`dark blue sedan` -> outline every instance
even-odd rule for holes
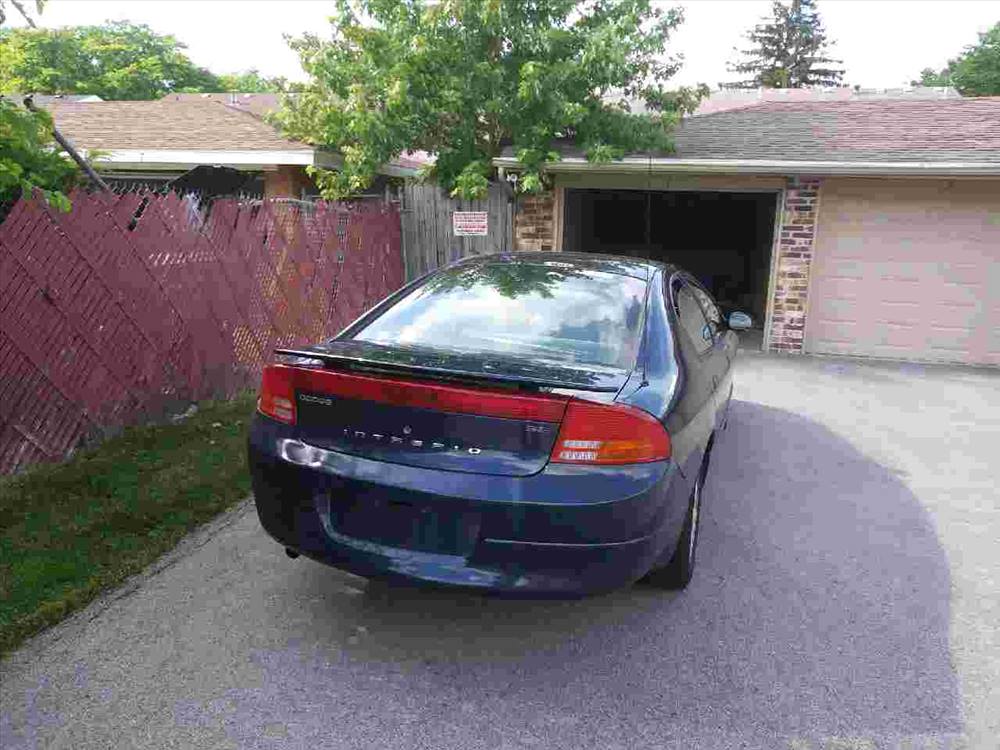
[[[327,343],[279,352],[289,361],[266,368],[248,447],[255,500],[262,525],[294,558],[300,554],[360,575],[512,593],[583,594],[616,588],[643,578],[658,585],[682,589],[692,577],[703,487],[713,443],[726,421],[738,337],[730,330],[750,323],[741,312],[724,319],[707,291],[690,274],[661,263],[589,254],[527,253],[467,259],[409,284]]]

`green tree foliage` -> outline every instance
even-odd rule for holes
[[[681,11],[654,8],[652,0],[340,0],[333,19],[331,41],[311,35],[292,41],[311,80],[300,95],[288,102],[276,119],[290,136],[339,150],[345,161],[339,172],[314,171],[326,198],[356,193],[368,186],[380,165],[411,149],[434,152],[437,161],[430,175],[454,195],[469,198],[483,196],[493,172],[491,162],[508,144],[526,167],[517,187],[532,192],[543,188],[545,164],[560,158],[552,149],[553,139],[566,138],[582,146],[590,160],[615,159],[632,150],[671,148],[670,130],[684,109],[693,109],[702,90],[665,91],[664,84],[680,65],[665,54],[669,35],[682,21]],[[644,102],[641,114],[631,111],[629,102]]]
[[[9,204],[22,195],[28,194],[35,189],[40,189],[48,202],[65,211],[70,207],[64,192],[76,177],[76,166],[63,157],[55,147],[52,131],[52,120],[45,112],[31,112],[12,101],[0,97],[0,221]],[[34,27],[34,19],[22,0],[0,0],[0,24],[5,22],[12,6],[29,25]],[[41,12],[43,4],[40,0],[36,0],[35,10]]]
[[[182,51],[185,46],[172,36],[156,34],[148,26],[122,22],[113,22],[100,26],[84,26],[55,29],[21,28],[0,30],[0,93],[15,92],[50,94],[92,94],[107,99],[155,99],[172,92],[221,90],[219,79],[208,71],[195,65]]]
[[[76,176],[76,167],[58,151],[53,142],[51,117],[45,112],[31,112],[6,99],[0,99],[0,211],[11,202],[23,194],[29,194],[35,188],[39,188],[50,203],[65,210],[70,207],[64,192]]]
[[[249,93],[274,93],[288,90],[291,86],[284,77],[272,77],[262,76],[256,68],[237,73],[218,75],[220,86],[219,91]]]
[[[487,265],[475,265],[453,269],[448,272],[437,274],[427,282],[427,288],[436,292],[447,292],[457,289],[468,290],[484,284],[491,286],[504,297],[512,299],[533,294],[548,299],[553,296],[552,289],[567,279],[584,277],[587,273],[571,268],[553,268],[544,264],[524,263],[500,263]]]
[[[814,0],[774,0],[771,18],[765,18],[745,36],[752,46],[740,52],[744,60],[729,66],[730,72],[739,73],[747,77],[725,85],[734,88],[799,88],[811,86],[834,86],[842,84],[843,70],[832,66],[840,62],[827,57],[829,42]]]
[[[911,85],[916,86],[941,87],[951,85],[947,69],[938,72],[931,68],[926,68],[921,71],[919,80],[915,80],[911,81]]]
[[[937,72],[929,68],[922,70],[919,81],[912,81],[913,85],[938,86],[953,86],[965,96],[1000,96],[1000,21],[986,32],[979,34],[979,40],[977,44],[967,46],[960,56],[950,61],[944,69]]]

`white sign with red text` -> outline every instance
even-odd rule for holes
[[[461,212],[457,211],[452,214],[453,224],[453,232],[455,236],[488,236],[488,213],[484,211]]]

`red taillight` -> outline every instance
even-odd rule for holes
[[[550,459],[557,463],[597,464],[621,464],[650,462],[669,458],[672,452],[668,433],[658,420],[644,411],[620,404],[600,404],[572,399],[568,406]]]
[[[286,366],[272,365],[264,368],[260,395],[258,401],[258,410],[263,414],[276,420],[289,424],[294,424],[296,419],[294,385],[293,381],[295,369]]]

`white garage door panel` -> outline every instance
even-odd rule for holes
[[[822,189],[816,245],[810,285],[805,346],[808,352],[853,354],[915,360],[1000,364],[1000,182],[916,182],[829,180]]]
[[[939,276],[946,284],[978,284],[983,282],[981,265],[973,263],[939,263],[934,265],[936,265]]]
[[[973,305],[942,304],[932,311],[928,325],[933,328],[961,328],[970,329],[974,328],[980,315],[979,309]],[[910,317],[917,315],[920,310],[911,308],[908,313]]]
[[[866,265],[863,259],[858,257],[839,256],[830,259],[828,270],[828,277],[831,282],[838,279],[855,280],[863,278],[866,269]]]

